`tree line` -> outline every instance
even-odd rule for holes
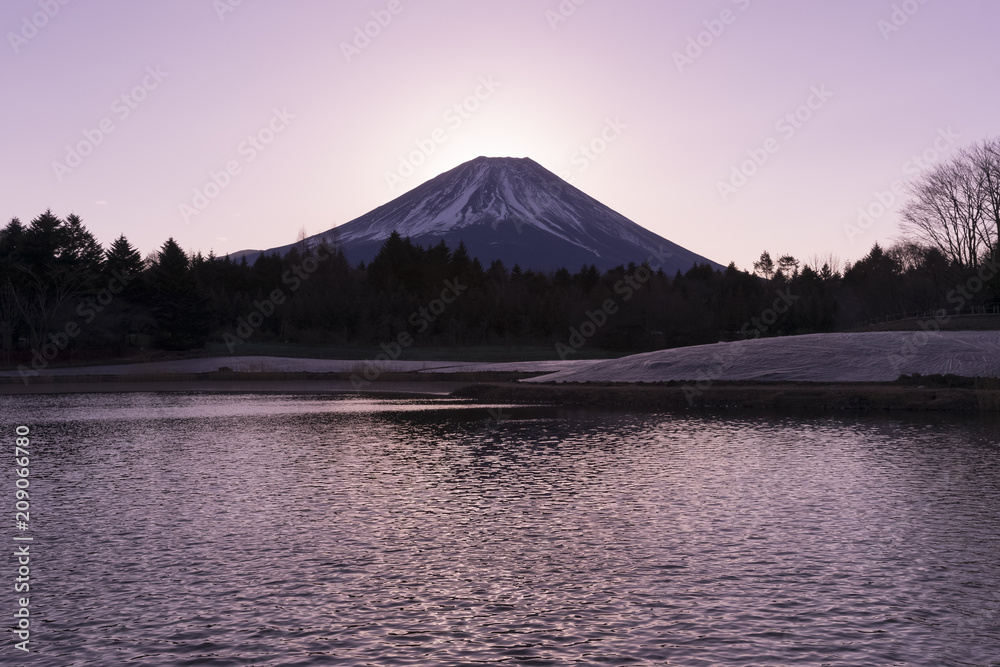
[[[35,369],[56,362],[127,355],[138,349],[191,350],[215,341],[238,353],[245,342],[284,342],[310,345],[374,347],[405,334],[424,346],[550,346],[572,355],[584,346],[624,352],[708,343],[750,337],[837,331],[898,313],[942,310],[951,313],[1000,305],[997,223],[1000,218],[1000,144],[994,141],[973,146],[912,185],[911,199],[902,211],[907,239],[885,249],[876,243],[862,259],[842,265],[834,258],[806,260],[763,252],[751,271],[698,265],[672,275],[649,263],[622,265],[603,272],[592,266],[541,272],[470,257],[463,244],[451,250],[444,242],[425,248],[393,233],[370,263],[352,264],[338,246],[311,247],[301,240],[286,255],[264,254],[254,262],[184,251],[172,237],[145,259],[123,234],[104,249],[75,214],[62,219],[47,210],[26,225],[16,218],[0,230],[0,347],[5,365],[31,363]],[[448,284],[453,298],[441,299]]]
[[[707,343],[750,337],[834,331],[871,319],[906,311],[954,310],[956,289],[962,293],[962,308],[997,304],[997,282],[977,268],[959,266],[936,249],[910,243],[884,249],[876,243],[865,257],[838,270],[827,262],[818,267],[784,254],[776,261],[765,251],[750,273],[730,265],[721,271],[704,264],[670,276],[650,264],[619,266],[602,273],[593,266],[544,273],[507,266],[498,260],[485,267],[461,246],[452,251],[443,243],[426,249],[394,233],[370,263],[352,266],[339,248],[296,246],[284,256],[263,254],[254,264],[215,256],[189,255],[171,238],[145,261],[123,235],[104,251],[75,215],[62,220],[47,211],[26,226],[15,219],[0,232],[0,336],[6,363],[52,358],[122,355],[139,346],[186,351],[212,341],[226,343],[234,353],[245,342],[283,342],[337,346],[375,346],[407,332],[418,345],[563,345],[583,329],[589,346],[622,352]],[[447,286],[453,296],[445,304],[440,295]]]

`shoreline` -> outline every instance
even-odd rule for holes
[[[0,377],[0,395],[15,395],[93,393],[188,392],[259,392],[401,394],[444,397],[459,389],[481,382],[499,382],[537,375],[526,373],[381,373],[375,380],[362,382],[359,387],[355,373],[255,372],[216,371],[205,373],[161,373],[106,375],[46,375],[32,378],[26,383],[18,377]]]
[[[217,371],[206,373],[139,374],[131,375],[51,375],[32,378],[28,384],[15,377],[0,377],[0,395],[22,395],[88,393],[199,392],[355,393],[369,395],[401,395],[461,399],[487,404],[507,403],[632,409],[709,410],[731,409],[744,410],[877,411],[1000,413],[1000,383],[963,378],[930,377],[885,383],[837,383],[718,381],[706,386],[693,383],[520,383],[515,380],[536,376],[540,373],[496,372],[454,373],[385,373],[359,387],[352,373],[264,372]]]
[[[245,393],[346,394],[422,397],[439,399],[446,398],[469,383],[439,381],[412,383],[391,381],[373,383],[371,387],[359,390],[354,388],[349,381],[337,380],[316,381],[270,380],[213,381],[167,380],[122,380],[110,382],[65,382],[41,384],[17,389],[8,385],[0,386],[0,396],[17,396],[96,393],[108,394],[127,393],[196,393]]]
[[[868,383],[718,382],[699,390],[694,383],[629,384],[621,383],[596,384],[514,383],[498,382],[474,384],[457,390],[451,396],[489,403],[543,403],[582,407],[605,407],[642,410],[655,409],[686,410],[803,410],[827,412],[873,412],[877,411],[987,413],[1000,413],[1000,387],[915,386],[903,383]]]

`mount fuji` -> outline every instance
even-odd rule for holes
[[[649,261],[651,266],[671,273],[707,263],[720,270],[721,266],[646,229],[590,197],[529,158],[477,158],[449,170],[393,200],[352,221],[304,240],[310,247],[323,241],[340,247],[352,264],[370,261],[393,230],[423,246],[437,245],[442,239],[453,250],[463,241],[471,257],[477,257],[485,267],[497,258],[509,269],[518,263],[523,269],[552,270],[563,267],[573,271],[591,263],[602,270],[631,262]],[[293,244],[264,251],[285,254]],[[243,251],[248,261],[254,262],[260,252]]]

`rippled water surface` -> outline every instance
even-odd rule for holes
[[[720,415],[614,414],[539,408],[504,408],[499,421],[463,403],[322,396],[175,394],[0,397],[4,427],[11,445],[16,423],[32,428],[32,656],[13,651],[9,625],[0,665],[460,665],[494,663],[537,665],[1000,665],[1000,425],[986,420]],[[0,608],[13,610],[14,595],[4,583]],[[13,558],[1,562],[3,580],[14,580]]]

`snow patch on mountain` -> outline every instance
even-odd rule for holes
[[[389,234],[396,232],[422,245],[433,245],[442,240],[453,249],[461,242],[485,264],[500,258],[508,267],[519,262],[523,268],[550,270],[561,267],[575,269],[584,264],[595,264],[601,269],[650,259],[652,266],[669,272],[684,271],[699,263],[709,263],[719,270],[723,267],[644,228],[591,197],[528,158],[495,158],[479,157],[447,171],[353,221],[306,239],[306,244],[312,247],[323,241],[341,246],[350,261],[370,261]],[[266,251],[285,253],[290,245]]]
[[[364,225],[347,224],[337,229],[340,242],[382,240],[393,231],[408,237],[437,236],[474,225],[487,224],[494,229],[504,222],[520,225],[531,225],[575,245],[600,254],[588,241],[595,230],[632,243],[640,242],[639,235],[626,228],[635,224],[565,182],[530,159],[506,158],[478,158],[441,175],[369,214],[373,218]]]

